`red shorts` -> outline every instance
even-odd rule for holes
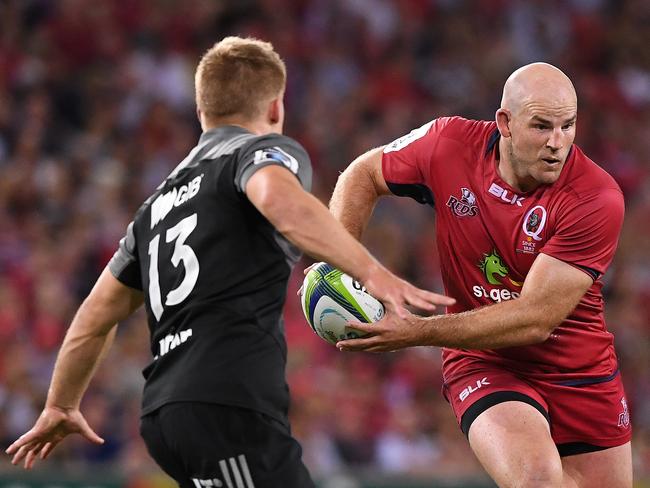
[[[492,406],[507,401],[523,401],[538,409],[548,419],[552,437],[561,455],[569,455],[622,445],[631,439],[630,419],[622,381],[618,371],[609,377],[553,382],[516,374],[498,365],[473,359],[459,373],[445,380],[443,391],[445,397],[452,407],[462,431],[467,435],[471,424],[480,414]]]

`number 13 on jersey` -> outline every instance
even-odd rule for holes
[[[165,232],[165,241],[169,243],[175,241],[171,262],[176,269],[182,260],[185,271],[185,276],[179,286],[168,293],[164,305],[169,306],[178,305],[188,297],[197,282],[199,271],[199,263],[196,255],[192,248],[184,242],[197,226],[197,214],[195,213],[183,219],[177,224]],[[159,243],[161,234],[157,234],[149,243],[148,252],[150,257],[149,268],[149,296],[151,309],[156,319],[160,320],[164,310],[161,294],[158,265]]]

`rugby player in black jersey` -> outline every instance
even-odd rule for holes
[[[15,464],[22,462],[29,469],[38,457],[45,459],[66,434],[79,433],[92,442],[103,443],[80,413],[80,401],[105,351],[110,347],[118,323],[145,303],[151,337],[152,362],[146,367],[141,432],[153,459],[183,487],[271,488],[315,486],[301,460],[301,448],[290,432],[287,415],[289,395],[285,378],[286,344],[281,314],[290,273],[301,250],[352,275],[390,309],[401,311],[406,303],[427,311],[453,300],[414,287],[388,271],[334,219],[325,206],[310,194],[311,167],[308,155],[298,143],[282,134],[284,114],[285,65],[270,44],[252,39],[229,37],[214,45],[201,59],[195,76],[197,111],[203,132],[197,145],[138,210],[115,254],[75,316],[57,358],[45,407],[33,428],[8,448]]]

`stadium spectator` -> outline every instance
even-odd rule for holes
[[[168,172],[168,165],[192,148],[199,133],[190,92],[191,68],[218,35],[253,35],[271,41],[288,64],[286,133],[306,146],[315,168],[314,191],[326,201],[343,166],[357,155],[427,121],[431,114],[491,118],[504,77],[530,52],[567,69],[580,95],[578,144],[616,178],[626,197],[626,219],[616,257],[606,277],[607,322],[615,337],[633,421],[635,477],[650,477],[650,225],[650,75],[648,3],[636,0],[576,0],[544,3],[544,12],[514,0],[448,1],[242,0],[169,2],[162,0],[94,1],[91,13],[79,1],[7,0],[0,2],[0,312],[0,333],[4,337],[0,371],[0,433],[6,446],[31,424],[44,400],[54,355],[37,347],[35,324],[35,291],[51,281],[70,302],[65,323],[106,264],[134,211]],[[295,434],[304,444],[304,458],[315,475],[322,477],[347,469],[333,449],[334,392],[341,403],[354,394],[348,361],[307,328],[297,300],[288,300],[285,315],[289,348],[288,381],[291,386]],[[373,407],[385,412],[404,397],[425,403],[439,440],[442,456],[428,468],[430,476],[469,477],[481,472],[439,391],[440,363],[437,357],[411,352],[372,356],[382,374],[364,378],[375,383]],[[148,363],[146,323],[141,315],[123,323],[107,363],[87,393],[109,399],[113,413],[110,429],[124,433],[123,445],[109,470],[132,478],[133,487],[159,483],[159,470],[147,457],[135,423],[143,379],[136,371]],[[433,214],[402,199],[379,204],[364,242],[395,271],[428,288],[440,290],[438,256],[412,229],[430,227]],[[422,96],[415,106],[372,102],[365,86],[374,85],[373,74],[389,70],[395,57],[406,58],[408,77]],[[52,31],[71,17],[91,23],[88,45],[66,50]],[[67,188],[56,200],[58,213],[51,213],[52,173],[63,173]],[[76,450],[62,448],[49,462],[57,471],[72,465]],[[304,266],[297,265],[287,296],[295,296]],[[89,472],[105,465],[89,457],[74,467]],[[514,25],[514,11],[527,8],[525,28]],[[154,73],[174,86],[166,91],[157,84],[147,85]],[[74,51],[83,47],[102,53],[84,58]],[[390,249],[385,240],[399,235],[401,249]],[[380,470],[374,456],[362,471]],[[153,137],[155,117],[161,117],[156,131],[173,137]],[[374,424],[376,441],[387,426]],[[562,38],[549,39],[549,29],[558,29]],[[320,441],[305,442],[316,428]],[[0,472],[11,468],[5,457]]]

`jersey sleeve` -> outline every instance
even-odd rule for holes
[[[310,192],[312,181],[312,171],[310,158],[305,150],[299,143],[287,137],[275,134],[271,134],[257,139],[242,150],[238,159],[235,181],[235,185],[240,192],[245,193],[246,184],[252,175],[257,171],[267,166],[273,165],[285,168],[296,176],[305,190]]]
[[[136,241],[133,229],[133,222],[131,222],[127,228],[126,235],[121,239],[117,250],[109,262],[108,267],[114,277],[127,286],[139,290],[143,289],[138,259],[136,249]]]
[[[382,175],[392,193],[398,196],[408,196],[423,204],[433,205],[433,193],[428,184],[431,159],[433,155],[437,136],[440,129],[439,119],[435,119],[414,130],[385,146],[382,156]]]
[[[624,218],[624,202],[622,194],[618,189],[609,188],[594,194],[582,197],[577,200],[558,217],[555,232],[540,251],[546,254],[566,262],[586,272],[595,280],[605,272],[612,260],[617,247],[618,240]]]

